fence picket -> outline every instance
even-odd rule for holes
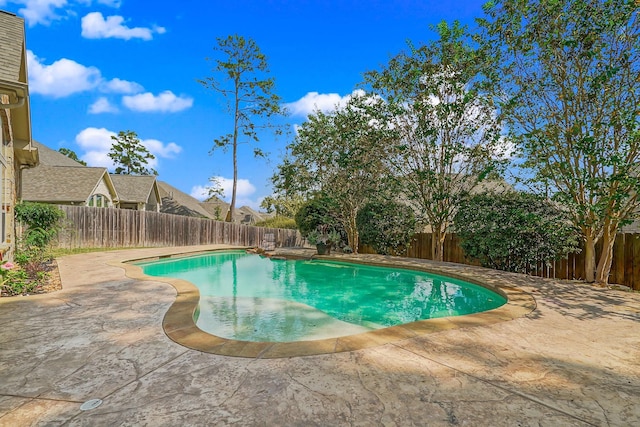
[[[65,228],[59,235],[58,245],[64,248],[111,247],[139,247],[182,246],[223,243],[240,246],[261,246],[265,228],[229,223],[224,223],[208,219],[174,215],[162,213],[106,208],[61,205],[60,208],[66,215]],[[298,230],[266,229],[278,235],[277,242],[289,246],[302,246],[303,240]]]

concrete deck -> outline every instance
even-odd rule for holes
[[[554,281],[453,264],[420,263],[454,274],[488,282],[508,282],[536,298],[536,310],[517,318],[479,326],[457,325],[455,329],[440,330],[353,351],[292,358],[230,357],[186,348],[170,339],[163,329],[163,318],[176,299],[176,288],[160,281],[131,279],[117,263],[126,259],[162,256],[175,252],[220,248],[220,246],[126,250],[68,256],[58,260],[64,289],[50,294],[0,299],[0,426],[49,425],[258,425],[539,426],[640,426],[640,294],[591,287],[578,283]],[[80,404],[91,399],[103,399],[102,405],[83,412]]]

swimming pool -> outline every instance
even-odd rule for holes
[[[266,258],[240,251],[225,251],[183,258],[174,258],[150,262],[137,263],[146,275],[187,280],[199,288],[200,300],[195,316],[196,325],[204,331],[220,337],[238,340],[262,342],[283,342],[324,339],[350,335],[426,319],[475,313],[494,309],[506,303],[506,298],[483,287],[459,280],[419,271],[319,260],[279,260]]]

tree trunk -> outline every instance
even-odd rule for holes
[[[434,261],[438,261],[442,262],[444,254],[444,243],[446,236],[446,231],[441,230],[441,226],[436,226],[432,228],[432,258]]]
[[[235,99],[234,123],[233,144],[233,179],[232,196],[228,214],[226,220],[228,222],[234,222],[234,214],[236,201],[237,183],[237,150],[239,130],[239,111],[240,106],[239,91],[239,76],[237,76],[235,80]]]
[[[347,241],[348,245],[352,248],[354,254],[358,254],[359,238],[359,234],[357,229],[356,220],[356,215],[350,215],[347,221],[348,223],[346,227],[347,237]]]
[[[616,234],[617,226],[613,231],[610,229],[605,229],[603,236],[603,250],[598,263],[595,280],[598,284],[607,285],[611,268],[613,257],[613,251],[616,238]]]
[[[234,142],[233,149],[233,180],[232,195],[227,222],[234,222],[234,214],[236,201],[237,183],[237,143]]]
[[[595,244],[595,240],[589,231],[587,232],[585,238],[585,245],[584,249],[585,259],[585,281],[588,283],[592,283],[595,279],[596,261]]]

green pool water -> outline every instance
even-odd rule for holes
[[[137,263],[147,275],[185,279],[199,288],[201,300],[196,315],[196,324],[202,330],[221,337],[239,340],[283,342],[338,337],[425,319],[462,315],[494,309],[506,303],[506,298],[485,288],[460,280],[418,271],[318,260],[275,260],[239,251],[226,251],[184,258],[174,258],[151,262]]]

